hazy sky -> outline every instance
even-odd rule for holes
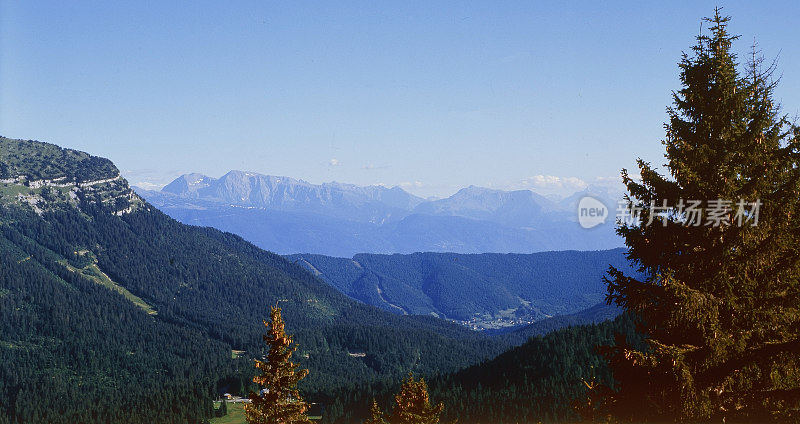
[[[317,183],[332,180],[362,184],[401,185],[420,195],[447,195],[469,184],[505,188],[533,187],[543,192],[570,190],[583,184],[616,179],[621,167],[632,167],[637,156],[663,164],[661,140],[670,91],[678,87],[676,62],[700,30],[700,19],[721,4],[734,19],[730,29],[743,36],[736,48],[744,54],[756,38],[767,57],[780,56],[781,85],[776,93],[790,115],[800,114],[800,56],[797,2],[642,2],[483,1],[479,2],[301,2],[207,2],[49,2],[0,0],[0,135],[51,142],[112,159],[133,185],[160,186],[184,172],[200,172],[216,177],[232,169],[291,176]]]

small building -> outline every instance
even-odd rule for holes
[[[324,405],[320,403],[310,403],[306,414],[310,420],[314,421],[318,421],[322,419],[324,411]]]

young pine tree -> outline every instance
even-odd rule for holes
[[[396,404],[388,421],[391,424],[438,424],[444,405],[440,403],[435,407],[431,405],[427,385],[424,379],[416,380],[410,373],[408,377],[403,383],[400,392],[395,397]]]
[[[364,424],[386,424],[383,412],[378,405],[377,401],[373,400],[370,410],[370,418],[364,421]]]
[[[291,356],[297,348],[292,345],[292,336],[286,334],[280,308],[271,306],[271,322],[264,322],[268,332],[263,338],[269,347],[269,351],[265,361],[255,360],[255,366],[261,373],[252,379],[257,384],[265,389],[260,394],[250,393],[251,404],[245,406],[245,414],[248,424],[282,424],[311,423],[305,413],[309,407],[300,397],[297,387],[298,382],[308,374],[308,369],[297,370],[298,365],[291,362]]]
[[[639,350],[618,339],[617,346],[603,349],[618,383],[615,391],[607,390],[602,412],[617,420],[639,422],[690,421],[738,421],[797,420],[800,415],[800,184],[800,132],[783,116],[773,98],[772,66],[763,69],[754,46],[751,61],[741,70],[731,49],[736,38],[728,33],[728,20],[717,8],[707,35],[700,34],[690,56],[685,53],[679,65],[682,88],[674,93],[665,138],[668,179],[640,159],[641,184],[635,181],[623,170],[630,206],[643,208],[640,222],[621,224],[618,229],[629,249],[629,258],[636,262],[647,277],[641,282],[611,268],[608,279],[609,299],[641,318],[641,331],[647,335],[648,349]],[[730,208],[722,207],[720,214],[729,225],[709,225],[707,212],[699,226],[691,220],[680,199],[710,201],[721,199],[732,201]],[[655,217],[650,225],[650,205],[662,206],[666,201],[668,218]],[[754,204],[744,212],[737,205],[739,199],[762,202],[757,212]]]

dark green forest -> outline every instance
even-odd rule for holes
[[[603,358],[597,351],[597,347],[615,345],[617,335],[624,337],[631,345],[642,346],[642,337],[637,332],[634,320],[628,315],[623,315],[614,320],[595,325],[569,327],[532,338],[522,345],[500,355],[494,359],[447,376],[433,379],[430,384],[432,397],[448,406],[444,418],[466,423],[569,422],[581,419],[574,408],[585,400],[587,393],[586,383],[613,385],[612,372]]]

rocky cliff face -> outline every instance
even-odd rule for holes
[[[60,148],[52,144],[10,139],[0,136],[0,203],[7,204],[28,205],[39,215],[48,210],[63,207],[87,208],[89,205],[115,215],[123,215],[145,206],[144,201],[130,189],[126,180],[121,177],[118,170],[109,160],[89,155],[83,152]]]

